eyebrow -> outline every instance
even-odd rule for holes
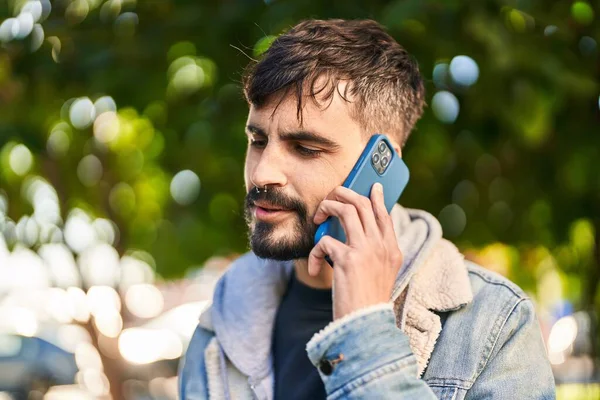
[[[282,141],[298,141],[309,142],[315,144],[321,145],[331,150],[336,150],[341,146],[333,141],[310,131],[300,130],[301,131],[284,132],[279,135]],[[261,136],[267,137],[268,136],[264,130],[256,126],[250,124],[246,126],[246,130],[251,133],[256,135]]]

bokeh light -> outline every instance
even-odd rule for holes
[[[17,239],[27,247],[31,247],[38,241],[39,229],[38,225],[34,219],[27,216],[22,216],[17,223],[16,228]]]
[[[549,25],[544,28],[544,35],[546,36],[550,36],[557,32],[558,31],[558,27],[555,25]]]
[[[69,115],[71,123],[75,128],[80,129],[84,129],[92,124],[96,116],[95,109],[94,105],[90,99],[86,97],[75,100],[70,106]]]
[[[597,44],[596,40],[589,36],[583,36],[579,41],[579,49],[581,53],[585,56],[591,56],[595,54],[597,50]]]
[[[452,199],[453,203],[459,204],[466,209],[471,210],[475,209],[478,207],[480,199],[479,192],[475,184],[468,180],[463,180],[456,185],[452,193]]]
[[[44,41],[45,35],[43,27],[39,24],[35,24],[32,31],[31,37],[32,39],[30,45],[30,51],[33,52],[37,51],[42,45]]]
[[[48,268],[53,282],[57,287],[66,289],[72,287],[77,288],[82,285],[78,269],[72,253],[63,243],[55,243],[42,245],[38,251],[42,259]]]
[[[61,62],[60,61],[60,57],[62,49],[62,43],[60,39],[56,36],[51,36],[46,39],[50,44],[52,47],[51,53],[52,59],[57,63]]]
[[[61,348],[71,353],[75,354],[75,352],[79,343],[92,343],[92,339],[89,333],[83,326],[75,324],[66,324],[59,327],[56,334],[57,343]]]
[[[458,84],[464,86],[470,86],[477,82],[479,75],[479,68],[476,62],[470,57],[464,55],[460,55],[453,58],[449,66],[449,71],[453,81]]]
[[[73,286],[66,289],[68,295],[70,300],[70,305],[69,310],[73,319],[79,322],[83,323],[87,323],[90,317],[90,310],[88,306],[88,302],[86,294],[82,289],[78,287]]]
[[[84,186],[90,187],[96,185],[100,180],[102,176],[103,172],[102,164],[100,160],[94,155],[86,155],[79,163],[77,169],[77,175],[79,179]]]
[[[463,209],[457,204],[449,204],[443,208],[440,212],[438,216],[439,221],[442,226],[444,236],[450,238],[458,236],[462,233],[466,226],[467,222],[467,218],[465,213]]]
[[[28,36],[32,32],[34,24],[34,19],[31,13],[27,12],[22,12],[16,19],[16,26],[18,26],[18,30],[14,38],[18,39],[22,39]]]
[[[81,380],[81,384],[89,390],[91,394],[97,397],[97,398],[101,398],[108,395],[110,390],[110,384],[107,377],[102,371],[95,369],[88,369],[81,372],[82,376]]]
[[[50,287],[50,275],[44,263],[37,253],[27,248],[21,247],[16,247],[8,258],[8,262],[5,266],[7,275],[0,278],[0,286],[6,286],[11,288],[38,289]]]
[[[104,369],[101,357],[98,351],[92,344],[84,342],[80,342],[76,347],[75,354],[75,358],[77,365],[80,370],[96,370],[101,371]]]
[[[47,142],[47,149],[49,154],[55,158],[60,158],[66,155],[69,149],[70,145],[70,139],[69,134],[71,129],[69,125],[64,122],[60,122],[53,127],[49,135]]]
[[[122,0],[107,0],[101,7],[99,15],[100,15],[100,20],[105,23],[109,22],[117,18],[121,11],[122,5]]]
[[[67,7],[65,11],[65,18],[69,24],[73,25],[81,23],[87,16],[90,10],[90,6],[87,0],[72,0]]]
[[[439,91],[433,96],[432,103],[432,109],[435,116],[443,123],[450,124],[455,122],[458,116],[460,109],[459,101],[454,94],[448,91]]]
[[[135,33],[136,28],[139,23],[139,18],[137,14],[133,12],[125,12],[117,17],[114,23],[114,31],[116,35],[123,38],[132,37]]]
[[[21,144],[16,144],[12,149],[10,153],[9,160],[10,166],[14,173],[20,176],[23,176],[27,174],[31,168],[33,164],[33,156],[31,152],[25,145]]]
[[[573,343],[577,335],[578,330],[577,328],[577,324],[573,316],[567,316],[562,318],[554,324],[550,333],[548,341],[548,348],[550,353],[559,353],[567,350]]]
[[[449,65],[446,63],[437,63],[433,69],[432,78],[435,85],[437,89],[443,89],[447,88],[447,84],[449,79]]]
[[[163,359],[173,359],[181,356],[183,349],[181,340],[173,331],[161,329],[129,328],[123,331],[119,338],[119,349],[123,357],[132,364],[146,364]]]
[[[194,202],[198,196],[200,189],[200,179],[192,170],[184,170],[177,173],[173,178],[170,185],[170,191],[173,198],[179,205],[188,205]]]
[[[182,93],[191,93],[201,88],[204,83],[204,72],[201,67],[196,64],[193,60],[189,59],[190,61],[178,69],[175,73],[171,81],[175,91]]]
[[[132,256],[127,255],[122,257],[121,262],[121,271],[120,288],[125,291],[130,287],[139,284],[154,283],[154,269],[145,261]]]
[[[510,30],[516,33],[521,34],[532,31],[535,27],[535,19],[530,15],[522,10],[518,9],[512,9],[508,7],[504,7],[503,10],[505,26]]]
[[[136,284],[129,287],[126,293],[125,300],[125,304],[131,313],[140,318],[151,318],[157,316],[162,312],[164,305],[164,299],[162,294],[158,288],[151,284]]]
[[[72,315],[70,311],[71,301],[70,297],[64,289],[52,287],[48,289],[45,296],[44,295],[46,312],[57,322],[63,324],[68,324],[72,322]]]
[[[4,42],[8,42],[14,39],[18,35],[19,31],[19,21],[15,18],[9,18],[5,20],[0,25],[0,41]]]
[[[212,60],[206,58],[200,57],[183,56],[173,61],[169,67],[167,74],[170,80],[167,90],[167,96],[172,99],[188,96],[196,92],[205,87],[212,85],[216,77],[216,66]]]
[[[94,102],[95,116],[99,116],[107,112],[116,112],[117,108],[116,104],[114,100],[111,96],[103,96],[99,98]]]
[[[34,22],[38,22],[40,20],[42,16],[43,8],[42,3],[39,1],[28,1],[23,4],[23,5],[21,9],[21,13],[27,13],[31,14],[32,17]]]
[[[87,304],[91,314],[95,316],[107,311],[121,311],[121,302],[120,297],[113,287],[107,286],[91,286],[87,292]]]
[[[73,209],[69,214],[66,221],[64,231],[65,240],[68,246],[76,253],[81,253],[95,242],[96,238],[95,232],[91,223],[91,219],[83,210],[77,209]]]
[[[39,323],[33,311],[27,308],[21,307],[0,307],[0,329],[5,332],[15,333],[27,337],[33,337],[38,331]]]
[[[119,119],[117,115],[114,111],[104,111],[95,119],[94,126],[94,134],[97,139],[102,143],[110,143],[116,138],[119,133],[120,128],[120,124]]]
[[[594,17],[594,11],[592,7],[588,2],[582,1],[577,1],[572,4],[571,9],[571,13],[575,21],[576,21],[580,24],[585,25],[589,25],[593,21]]]
[[[102,308],[94,314],[94,321],[95,325],[100,333],[107,337],[112,338],[116,338],[120,333],[123,327],[123,321],[120,313],[118,310],[110,308]]]
[[[103,218],[97,218],[92,222],[92,226],[96,234],[97,240],[101,241],[110,245],[116,245],[118,241],[119,237],[119,232],[118,227],[113,221]]]
[[[115,248],[105,243],[97,243],[85,249],[81,254],[79,260],[79,264],[84,284],[88,287],[95,285],[104,285],[112,287],[117,284],[120,274],[119,267],[120,261],[119,256]]]

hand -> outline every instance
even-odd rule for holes
[[[316,276],[323,267],[330,268],[324,261],[327,254],[334,264],[333,291],[333,312],[334,320],[359,309],[381,303],[389,302],[397,274],[402,264],[403,256],[398,246],[391,218],[385,206],[382,186],[377,182],[371,189],[370,199],[344,187],[337,187],[320,203],[314,218],[316,224],[323,223],[330,215],[339,218],[347,237],[347,243],[342,243],[330,236],[323,236],[310,253],[308,261],[308,271],[311,276]]]

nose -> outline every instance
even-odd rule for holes
[[[260,188],[264,188],[267,184],[270,187],[283,187],[288,183],[284,169],[285,159],[272,144],[268,144],[258,157],[258,161],[255,166],[250,175],[251,180],[254,185]]]

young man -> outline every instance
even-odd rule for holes
[[[250,107],[246,130],[249,141],[245,164],[246,210],[252,252],[236,260],[217,285],[212,306],[202,315],[179,374],[181,399],[328,399],[341,398],[364,399],[554,399],[554,382],[531,301],[512,282],[465,261],[454,245],[443,239],[439,222],[427,212],[395,206],[390,216],[384,207],[382,189],[375,184],[369,199],[340,186],[353,167],[372,133],[388,134],[398,154],[422,112],[424,101],[423,83],[416,63],[375,21],[311,20],[300,23],[277,39],[259,61],[248,69],[243,88]],[[315,228],[329,216],[339,217],[348,236],[347,244],[326,236],[314,247]],[[333,269],[324,260],[326,254],[334,261]]]

